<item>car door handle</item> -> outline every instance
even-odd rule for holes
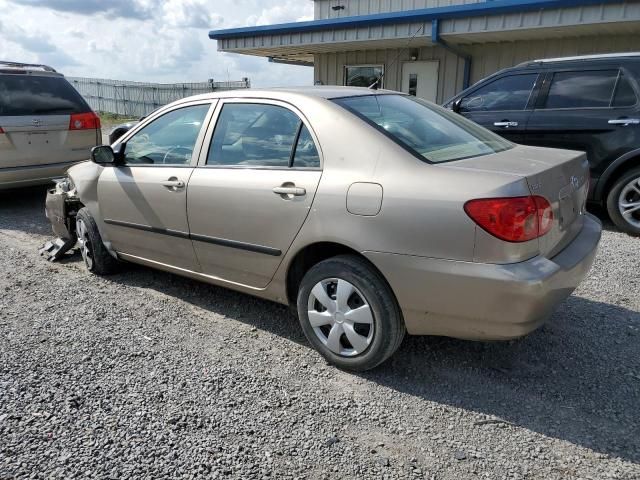
[[[185,187],[185,183],[183,181],[179,180],[174,177],[162,182],[162,185],[172,190],[174,190],[181,189]]]
[[[497,127],[502,127],[507,128],[512,127],[516,127],[518,126],[518,122],[510,121],[501,121],[499,122],[494,122],[493,125]]]
[[[306,189],[301,187],[289,186],[281,186],[273,188],[273,192],[278,195],[297,196],[302,196],[306,195]]]
[[[622,118],[618,119],[612,119],[608,120],[608,124],[613,125],[620,125],[625,126],[632,125],[636,125],[640,124],[640,119],[630,118]]]

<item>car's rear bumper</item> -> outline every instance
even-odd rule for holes
[[[6,189],[48,184],[55,178],[64,176],[68,168],[84,160],[50,164],[21,167],[0,168],[0,190]]]
[[[508,339],[525,335],[541,325],[551,314],[554,308],[571,293],[588,274],[595,257],[602,230],[600,222],[591,215],[587,214],[581,231],[575,239],[557,255],[550,259],[540,256],[519,263],[502,265],[466,262],[373,252],[364,252],[386,277],[395,293],[403,312],[408,333],[420,335],[442,335],[470,339]]]

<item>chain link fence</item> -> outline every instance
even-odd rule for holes
[[[141,117],[161,106],[182,98],[194,95],[216,91],[250,88],[250,82],[248,78],[237,81],[216,82],[212,80],[203,82],[164,84],[77,77],[66,77],[86,100],[94,111],[107,112],[129,117]]]

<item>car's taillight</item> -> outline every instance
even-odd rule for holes
[[[0,127],[0,134],[4,134],[4,129],[3,131],[2,127]]]
[[[464,206],[465,212],[484,230],[496,237],[509,242],[525,242],[539,237],[549,232],[553,224],[553,213],[550,203],[542,196],[526,196],[522,197],[491,198],[470,200]]]
[[[87,112],[89,113],[72,114],[70,118],[69,129],[70,130],[100,129],[100,123],[100,119],[96,113],[92,112]]]

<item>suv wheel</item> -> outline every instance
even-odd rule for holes
[[[360,258],[350,255],[342,255],[318,263],[307,272],[300,285],[297,301],[298,316],[305,335],[314,348],[319,351],[328,362],[344,369],[355,371],[363,371],[371,369],[388,359],[399,347],[405,334],[405,328],[400,309],[390,288],[378,272]]]
[[[610,217],[616,226],[621,230],[632,235],[640,236],[640,169],[636,168],[628,172],[618,179],[609,192],[607,199],[607,209]]]
[[[95,221],[86,207],[82,207],[78,212],[76,218],[76,232],[81,253],[86,266],[89,272],[101,275],[105,275],[113,273],[117,271],[119,265],[117,260],[108,252],[102,241]]]

